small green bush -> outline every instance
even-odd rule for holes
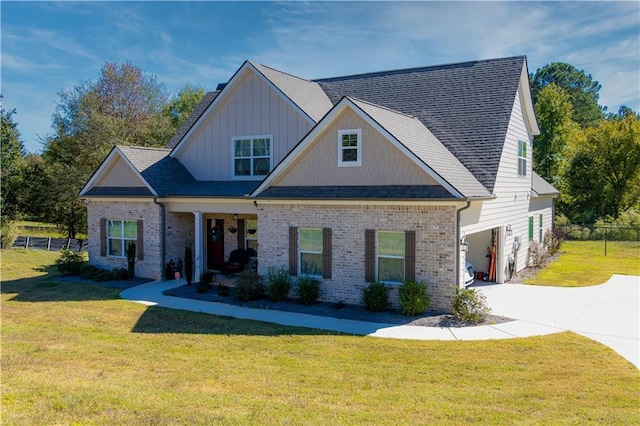
[[[61,250],[61,256],[56,260],[56,264],[59,272],[64,275],[80,275],[81,270],[85,263],[85,259],[83,254],[66,249]]]
[[[2,218],[0,224],[0,248],[7,249],[11,248],[15,242],[18,236],[19,231],[17,226],[12,222],[6,219]]]
[[[222,297],[226,297],[230,295],[230,288],[223,284],[218,284],[217,289],[217,295]]]
[[[389,290],[382,282],[371,281],[363,290],[363,295],[362,299],[365,309],[372,312],[381,312],[387,310],[390,304],[389,301]]]
[[[554,255],[560,250],[563,240],[560,232],[555,232],[551,230],[547,230],[543,238],[543,246],[546,251],[549,255]]]
[[[423,282],[417,282],[414,280],[407,280],[399,287],[399,295],[401,310],[402,314],[409,316],[417,315],[426,311],[430,303],[430,298],[427,292],[427,284]]]
[[[486,297],[475,289],[461,289],[455,297],[452,312],[455,317],[461,320],[473,323],[483,322],[491,311],[486,302]]]
[[[128,279],[133,280],[135,276],[136,251],[136,244],[132,241],[130,241],[126,248],[127,265],[128,271]]]
[[[234,290],[234,294],[237,299],[241,301],[257,300],[264,297],[265,293],[265,290],[262,277],[254,270],[245,270],[240,273]]]
[[[316,278],[307,276],[301,276],[298,280],[296,293],[300,301],[303,305],[311,305],[316,303],[318,298],[319,298],[320,280]]]
[[[130,279],[129,272],[130,271],[126,268],[114,268],[111,272],[111,278],[114,280],[125,280]]]
[[[271,267],[268,272],[268,281],[266,285],[266,293],[268,298],[273,301],[282,301],[286,300],[291,289],[291,278],[287,269],[283,268],[276,269]]]

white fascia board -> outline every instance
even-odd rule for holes
[[[268,79],[249,61],[245,61],[241,67],[236,72],[225,86],[199,118],[182,138],[179,143],[175,146],[169,156],[175,158],[179,153],[186,146],[186,142],[193,133],[220,103],[224,102],[228,94],[232,91],[234,86],[242,79],[246,72],[251,71],[261,79],[273,90],[277,93],[295,110],[308,121],[311,125],[315,125],[315,121],[276,86]]]
[[[538,125],[535,115],[535,111],[531,94],[531,90],[529,80],[527,64],[525,60],[520,78],[519,87],[521,95],[521,101],[524,106],[525,115],[529,129],[532,135],[539,135],[540,131]]]
[[[98,179],[98,178],[102,177],[105,172],[113,163],[116,159],[116,155],[123,159],[130,168],[152,194],[157,197],[158,195],[154,188],[147,182],[136,168],[124,154],[117,145],[116,145],[107,156],[82,189],[78,196],[83,197],[86,192],[90,190]]]
[[[129,197],[125,196],[79,196],[86,200],[90,203],[94,201],[105,202],[142,202],[153,203],[154,198],[150,196],[146,197],[139,197],[133,196]]]
[[[312,199],[256,199],[257,206],[264,205],[333,205],[356,206],[366,205],[389,206],[449,206],[460,207],[465,205],[464,201],[452,200],[392,200],[370,199],[355,200],[353,199]]]

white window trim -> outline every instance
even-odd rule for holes
[[[397,285],[401,285],[404,281],[405,277],[404,266],[406,263],[406,251],[403,256],[383,255],[379,254],[379,235],[382,233],[403,233],[403,238],[407,238],[402,231],[376,231],[376,255],[375,259],[376,263],[375,265],[376,279],[378,281],[384,282],[386,284]],[[403,262],[403,277],[401,281],[392,281],[386,280],[382,281],[379,276],[379,258],[396,259],[401,259]]]
[[[338,130],[338,167],[358,167],[362,165],[362,129],[346,129],[344,130]],[[356,134],[357,138],[357,144],[356,148],[357,154],[357,160],[345,162],[342,155],[344,148],[342,145],[342,136],[346,134]],[[349,149],[353,149],[351,146]]]
[[[309,230],[320,231],[322,237],[322,228],[299,228],[298,231],[298,275],[304,276],[317,277],[322,277],[322,267],[318,274],[311,274],[303,272],[302,269],[303,262],[302,261],[302,254],[306,253],[307,254],[316,254],[323,255],[322,249],[319,251],[310,251],[302,249],[302,238],[301,238],[303,230]]]
[[[107,219],[107,226],[105,238],[106,238],[107,250],[107,256],[114,258],[126,258],[126,249],[129,241],[137,243],[138,239],[137,230],[137,220],[119,219]],[[128,238],[124,236],[124,222],[132,222],[136,224],[136,237],[132,238]],[[111,223],[117,221],[121,222],[121,234],[122,236],[118,238],[109,236],[109,231]],[[117,240],[121,241],[122,255],[118,256],[110,253],[110,240]]]
[[[244,249],[247,250],[249,247],[249,241],[256,241],[256,248],[258,239],[257,234],[257,220],[253,219],[246,219],[245,222],[245,228],[244,245],[245,245]],[[256,233],[250,234],[249,231],[248,221],[255,221],[256,223]]]
[[[249,180],[264,179],[273,169],[273,135],[253,135],[249,136],[240,136],[232,137],[231,144],[231,180]],[[254,175],[253,164],[254,157],[253,154],[253,139],[269,139],[269,172],[264,175]],[[246,139],[251,140],[251,148],[252,152],[250,157],[240,157],[250,159],[250,164],[251,174],[246,176],[235,176],[235,142],[238,140],[244,140]],[[264,157],[256,157],[259,158],[266,158]]]
[[[518,138],[517,145],[517,173],[519,177],[527,177],[527,172],[528,162],[527,153],[529,150],[528,143],[524,140]],[[523,156],[520,155],[520,147],[522,143],[524,145],[525,155]],[[521,161],[524,161],[523,173],[521,173],[521,166],[520,168]]]

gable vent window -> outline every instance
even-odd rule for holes
[[[261,176],[265,176],[271,171],[272,159],[272,137],[268,135],[261,136],[241,137],[236,137],[232,139],[233,167],[233,174],[234,178],[249,178]]]
[[[518,176],[527,176],[527,145],[526,141],[522,140],[518,140]]]
[[[339,166],[361,166],[362,158],[362,133],[360,129],[352,129],[350,130],[340,130],[338,133],[338,162]]]

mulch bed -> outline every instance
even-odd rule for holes
[[[434,327],[462,327],[497,324],[512,321],[512,319],[500,316],[490,315],[481,323],[477,324],[459,320],[452,315],[440,312],[428,311],[421,315],[415,316],[406,316],[395,310],[390,310],[383,312],[369,312],[361,306],[320,302],[313,305],[303,305],[294,300],[289,300],[281,302],[274,302],[264,299],[246,302],[242,302],[234,298],[232,294],[228,296],[218,296],[216,287],[205,293],[198,293],[196,284],[179,286],[165,291],[164,295],[205,301],[223,303],[257,309],[275,310],[361,321],[399,325],[404,325]]]

